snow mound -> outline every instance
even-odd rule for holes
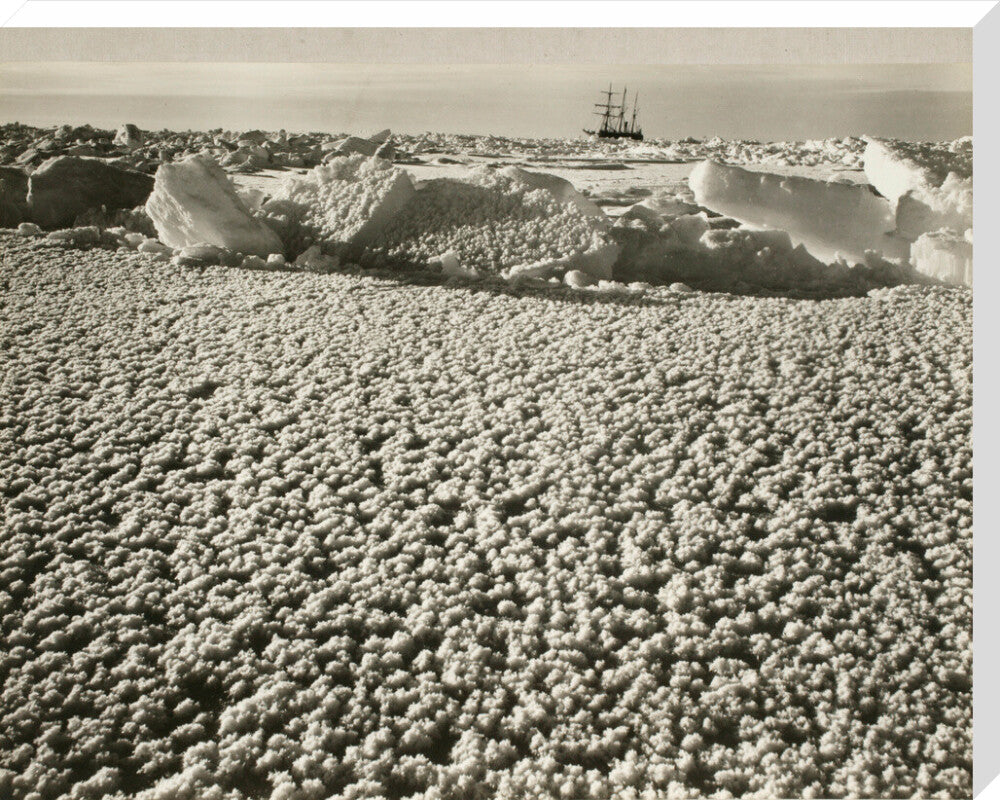
[[[972,287],[972,246],[969,235],[963,235],[953,230],[946,229],[922,234],[911,247],[911,261],[915,269],[925,276],[951,284]]]
[[[129,123],[125,123],[118,128],[112,143],[129,150],[138,148],[143,144],[145,140],[141,131],[136,125]]]
[[[334,158],[301,178],[288,180],[262,208],[268,222],[280,233],[289,252],[295,253],[317,242],[346,248],[345,254],[373,267],[448,267],[448,274],[467,277],[483,273],[558,276],[573,268],[603,279],[610,278],[612,266],[618,255],[618,246],[601,236],[611,225],[603,211],[562,178],[512,167],[496,172],[485,169],[471,171],[466,178],[433,180],[416,187],[409,174],[383,159],[355,155]]]
[[[376,238],[395,215],[411,201],[415,191],[411,176],[385,160],[354,155],[332,159],[329,163],[314,168],[303,177],[286,180],[271,199],[262,206],[266,216],[282,234],[291,251],[300,251],[314,242],[364,244]]]
[[[152,220],[161,241],[174,248],[206,243],[244,253],[264,256],[283,249],[277,235],[259,220],[252,217],[222,168],[213,161],[192,155],[183,161],[161,165],[157,171],[153,191],[146,203],[146,212]]]
[[[585,216],[593,217],[606,227],[610,223],[604,211],[595,203],[587,198],[581,193],[567,180],[552,174],[533,172],[528,171],[515,166],[510,166],[501,170],[500,174],[514,181],[524,183],[532,188],[547,191],[561,204],[570,204],[574,206]]]
[[[690,202],[691,199],[679,193],[660,192],[644,199],[637,204],[638,208],[650,210],[664,220],[670,219],[689,214],[697,213],[702,209],[696,203]]]
[[[578,272],[600,280],[611,280],[613,276],[613,267],[622,250],[616,243],[603,240],[595,234],[588,249],[582,252],[575,252],[558,258],[516,265],[507,270],[506,275],[511,278],[520,278],[531,277],[536,278],[563,277],[570,272]]]
[[[339,264],[339,260],[336,256],[332,256],[322,253],[321,249],[319,245],[313,245],[298,256],[294,263],[298,267],[311,272],[325,273],[332,272]]]
[[[665,220],[659,212],[645,203],[641,202],[627,208],[617,219],[614,224],[618,227],[627,226],[636,226],[645,228],[653,231],[658,230]]]
[[[898,198],[896,209],[896,234],[913,242],[922,234],[945,228],[963,231],[972,227],[973,219],[973,192],[971,179],[961,177],[951,172],[939,187],[922,187],[908,191]]]
[[[588,201],[568,183],[552,176],[522,171],[497,173],[482,169],[471,171],[465,179],[437,179],[426,182],[417,190],[412,199],[369,244],[376,264],[426,266],[442,253],[453,253],[463,269],[492,274],[529,274],[533,276],[558,276],[575,268],[602,278],[609,277],[618,249],[604,236],[610,222],[599,208],[595,214]]]
[[[719,213],[731,216],[745,223],[785,230],[814,256],[825,261],[834,261],[839,255],[862,262],[867,251],[874,250],[889,258],[906,258],[909,250],[908,243],[890,234],[896,227],[894,206],[889,201],[873,194],[867,187],[752,171],[704,160],[689,176],[689,184],[699,204]]]
[[[271,155],[267,149],[261,146],[248,143],[239,147],[235,150],[222,158],[220,162],[221,166],[231,168],[240,168],[245,171],[266,168],[271,162]]]
[[[580,270],[570,270],[564,276],[564,281],[569,287],[580,289],[593,285],[596,281],[593,277]]]
[[[476,279],[481,276],[475,270],[467,269],[462,266],[458,257],[453,251],[440,255],[437,260],[442,274],[447,277],[467,280]]]
[[[897,236],[911,243],[910,261],[919,273],[949,283],[971,286],[972,253],[971,236],[973,222],[972,137],[965,137],[948,144],[919,143],[869,139],[865,152],[865,174],[877,190],[895,203],[895,231]]]
[[[366,139],[355,136],[349,136],[337,145],[337,146],[331,157],[336,157],[339,155],[354,155],[373,156],[379,147],[379,143]]]
[[[390,152],[386,147],[392,148],[389,142],[391,135],[391,129],[384,129],[367,138],[352,135],[338,142],[327,143],[322,148],[331,152],[324,161],[329,161],[339,156],[346,156],[359,154],[368,157],[378,155],[382,152]]]

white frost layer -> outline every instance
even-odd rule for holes
[[[874,250],[889,258],[906,258],[909,250],[908,243],[891,235],[895,227],[895,210],[892,203],[873,194],[867,187],[750,171],[705,160],[697,166],[688,179],[698,204],[749,224],[785,230],[817,258],[831,263],[838,254],[858,262],[864,261],[866,251]]]
[[[911,261],[915,269],[926,276],[954,285],[972,286],[972,254],[973,250],[969,235],[946,229],[921,235],[911,247]]]
[[[264,256],[284,249],[276,234],[260,221],[252,217],[223,170],[213,161],[195,155],[182,161],[162,164],[157,171],[153,191],[146,203],[146,211],[152,220],[160,241],[176,249],[200,243],[208,243],[244,253]]]

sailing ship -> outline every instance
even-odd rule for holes
[[[597,131],[584,129],[584,133],[602,138],[625,138],[642,141],[643,137],[642,129],[637,122],[637,94],[633,101],[633,107],[630,121],[626,118],[627,98],[627,87],[621,92],[621,103],[614,103],[616,94],[609,83],[609,90],[600,92],[606,96],[604,103],[595,103],[597,110],[592,113],[601,117],[601,124]]]

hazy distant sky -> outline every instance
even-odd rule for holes
[[[412,133],[432,131],[520,136],[574,136],[594,124],[593,105],[609,83],[639,94],[639,117],[648,138],[721,137],[775,140],[866,134],[914,139],[948,140],[972,133],[972,64],[756,66],[449,65],[270,63],[48,63],[0,63],[0,120],[40,125],[89,123],[106,128],[130,121],[145,129],[284,128],[289,131],[367,132],[385,128]]]

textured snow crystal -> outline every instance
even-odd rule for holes
[[[385,160],[354,155],[334,158],[330,163],[318,166],[302,177],[286,180],[271,200],[264,204],[264,210],[285,233],[286,240],[294,251],[306,239],[335,243],[364,244],[377,237],[389,222],[413,198],[414,186],[409,174],[393,166]]]
[[[610,224],[603,210],[595,203],[584,196],[567,180],[551,174],[528,171],[515,166],[510,166],[501,170],[500,174],[514,181],[526,184],[532,188],[546,191],[562,204],[571,204],[585,216],[594,218],[604,225]]]
[[[496,172],[477,168],[462,180],[442,179],[428,181],[417,190],[412,200],[370,244],[378,259],[387,264],[426,265],[444,253],[453,253],[463,268],[493,274],[516,272],[541,277],[560,276],[568,270],[579,269],[600,278],[608,278],[619,248],[603,237],[610,224],[604,213],[576,191],[569,183],[553,176],[521,170]]]

